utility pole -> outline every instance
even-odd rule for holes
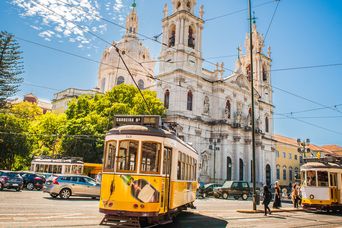
[[[248,0],[248,4],[249,22],[250,42],[250,66],[251,66],[250,70],[251,78],[250,76],[251,82],[251,100],[252,110],[251,114],[252,124],[252,171],[253,191],[253,210],[256,210],[256,175],[255,146],[255,125],[254,104],[254,93],[253,64],[253,57],[252,28],[252,23],[251,4],[251,0]]]
[[[215,181],[216,175],[216,167],[215,169],[216,163],[216,141],[213,142],[214,146],[214,164],[213,171],[214,183],[216,183],[216,179]]]

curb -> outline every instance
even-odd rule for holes
[[[280,212],[297,212],[304,211],[304,209],[287,208],[285,209],[271,209],[272,214],[273,213]],[[237,212],[242,213],[264,213],[264,210],[259,209],[255,210],[249,210],[243,209],[239,210],[240,209],[236,210]]]

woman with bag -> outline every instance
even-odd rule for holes
[[[299,194],[296,183],[293,185],[292,193],[291,196],[292,196],[292,200],[294,207],[294,208],[298,208]]]
[[[281,207],[281,196],[280,189],[278,181],[276,181],[275,184],[275,196],[273,206],[273,208],[277,208]]]

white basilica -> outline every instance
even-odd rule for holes
[[[203,6],[199,8],[199,17],[194,11],[196,0],[172,0],[172,11],[168,13],[168,6],[164,5],[162,24],[163,34],[162,39],[163,43],[159,59],[159,73],[154,73],[154,65],[147,48],[144,47],[137,37],[138,21],[136,9],[132,9],[126,20],[126,33],[121,41],[116,43],[140,88],[147,88],[155,90],[167,109],[166,123],[175,129],[179,137],[192,144],[200,154],[201,162],[199,171],[200,181],[207,182],[211,181],[222,182],[226,180],[243,180],[251,182],[251,163],[252,157],[250,63],[249,33],[245,41],[245,55],[240,49],[234,73],[230,75],[224,75],[224,64],[217,64],[214,70],[204,69],[202,56]],[[255,23],[253,29],[253,57],[255,97],[256,155],[256,175],[258,185],[269,184],[275,181],[275,154],[273,150],[273,109],[270,70],[271,62],[269,49],[267,55],[263,54],[264,43],[262,35],[257,32]],[[133,83],[114,47],[109,47],[104,51],[98,73],[98,87],[104,92],[121,83]],[[151,79],[150,75],[154,75],[156,79]]]

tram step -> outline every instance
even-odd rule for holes
[[[101,222],[100,225],[104,225],[112,227],[129,228],[141,228],[140,223],[138,218],[134,218],[117,216],[106,215]]]

